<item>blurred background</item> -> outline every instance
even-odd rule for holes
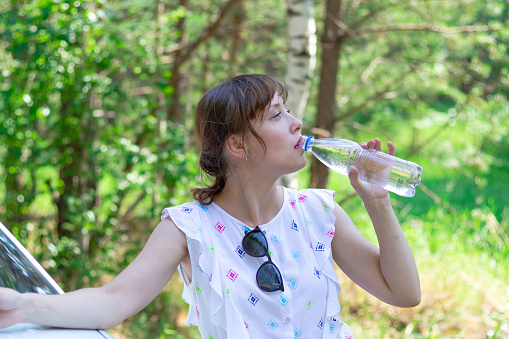
[[[286,106],[304,122],[304,134],[364,141],[377,137],[396,144],[396,155],[424,166],[422,181],[413,199],[392,195],[393,206],[414,252],[420,273],[423,297],[418,308],[401,309],[383,304],[359,289],[340,272],[342,315],[358,338],[509,338],[509,265],[509,170],[509,4],[502,0],[302,0],[298,1],[196,0],[0,0],[0,219],[66,290],[104,284],[133,260],[160,219],[161,209],[190,200],[189,189],[208,180],[197,167],[198,147],[193,136],[193,112],[200,97],[212,87],[236,75],[246,73],[268,73],[286,81],[291,92]],[[188,306],[181,300],[182,283],[176,274],[159,297],[141,312],[109,332],[117,338],[199,338],[197,329],[184,326]],[[310,158],[310,165],[295,175],[283,179],[283,183],[296,187],[325,187],[336,190],[336,198],[366,237],[377,242],[368,216],[345,176],[331,172]]]

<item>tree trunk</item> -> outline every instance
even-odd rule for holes
[[[62,189],[57,188],[61,193],[57,202],[58,217],[57,220],[57,228],[58,240],[64,237],[73,238],[73,233],[66,224],[71,221],[70,214],[71,214],[69,202],[72,199],[82,199],[79,195],[79,186],[81,163],[83,159],[83,147],[81,135],[82,131],[73,120],[76,119],[82,120],[83,116],[80,111],[73,110],[73,99],[76,95],[70,86],[66,86],[61,93],[62,101],[62,105],[60,113],[60,128],[59,135],[68,137],[59,141],[59,155],[60,165],[59,178],[62,184]]]
[[[286,82],[288,86],[288,98],[284,106],[291,110],[293,115],[302,121],[304,114],[305,107],[308,98],[311,81],[316,65],[316,30],[314,17],[313,0],[287,0],[288,28],[289,43],[288,60],[286,75]],[[298,182],[295,174],[293,173],[280,178],[282,185],[294,188],[298,188]]]
[[[18,140],[12,142],[7,145],[7,153],[3,165],[5,169],[5,188],[4,209],[5,207],[4,216],[6,224],[11,226],[17,224],[21,219],[21,214],[19,210],[20,204],[18,200],[18,196],[21,191],[21,186],[19,180],[21,176],[21,168],[19,159],[21,158],[21,147]]]
[[[288,85],[289,96],[285,106],[290,109],[295,116],[300,119],[303,118],[305,106],[308,98],[311,80],[316,64],[316,30],[314,17],[313,0],[287,0],[288,8],[288,25],[289,43],[288,62],[286,74],[286,82]]]
[[[244,0],[240,0],[240,1],[236,3],[233,10],[232,23],[231,43],[230,60],[231,63],[234,64],[237,62],[237,58],[238,52],[242,50],[241,46],[243,42],[241,33],[244,25],[246,13],[245,12]],[[238,74],[231,74],[232,77]]]
[[[174,61],[172,67],[172,73],[169,80],[169,86],[174,89],[169,99],[169,105],[167,115],[168,120],[178,122],[181,120],[181,107],[179,98],[180,98],[182,89],[181,84],[181,63],[186,62],[183,60],[184,50],[182,49],[175,50]],[[177,30],[180,34],[177,43],[181,45],[187,44],[187,34],[185,24],[185,17],[181,17],[178,22],[177,26]],[[188,4],[188,0],[179,0],[179,6],[187,8]]]
[[[316,122],[315,126],[320,129],[327,131],[333,134],[334,128],[334,118],[337,107],[336,99],[337,76],[339,69],[339,58],[341,47],[341,41],[340,28],[334,23],[334,18],[338,18],[341,7],[341,0],[328,0],[326,6],[326,12],[324,33],[322,39],[322,58]],[[311,167],[311,187],[326,188],[328,177],[328,169],[316,159],[313,157]]]

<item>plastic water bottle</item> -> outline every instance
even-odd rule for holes
[[[423,168],[417,164],[397,158],[386,153],[380,152],[373,149],[363,149],[359,144],[349,140],[332,138],[315,139],[311,136],[305,136],[303,135],[299,141],[299,146],[306,151],[310,152],[324,164],[335,171],[348,176],[349,167],[353,165],[358,169],[360,179],[366,182],[380,186],[387,190],[402,196],[411,197],[415,195],[415,188],[420,182],[420,178]]]

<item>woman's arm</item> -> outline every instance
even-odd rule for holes
[[[333,258],[340,268],[358,285],[384,302],[401,307],[412,307],[420,304],[420,286],[418,273],[410,247],[403,232],[400,227],[390,205],[389,199],[385,201],[374,202],[366,206],[376,232],[379,244],[379,248],[366,239],[357,229],[349,217],[339,205],[335,205],[336,225],[336,231],[332,243]]]
[[[379,187],[362,182],[358,178],[358,170],[352,166],[349,175],[352,185],[362,199],[373,224],[378,240],[378,248],[361,235],[349,217],[339,205],[335,205],[336,227],[336,232],[332,242],[333,258],[341,269],[357,284],[381,300],[393,305],[403,307],[410,307],[418,305],[421,299],[419,276],[411,249],[392,208],[388,192]],[[381,149],[380,140],[376,139],[361,145],[365,148],[372,148]],[[389,154],[394,155],[395,147],[389,142]]]
[[[147,305],[157,296],[167,283],[175,271],[178,264],[188,255],[186,239],[184,233],[178,229],[168,217],[161,221],[154,231],[141,252],[130,265],[109,283],[99,288],[87,288],[60,295],[42,295],[30,293],[20,294],[10,289],[0,289],[0,328],[12,325],[18,322],[25,322],[58,327],[75,328],[106,329],[114,327],[127,318],[137,313]]]

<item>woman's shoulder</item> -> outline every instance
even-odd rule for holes
[[[300,203],[304,203],[319,202],[326,203],[332,206],[335,196],[335,192],[332,190],[313,188],[300,189],[300,190],[289,188],[283,187],[285,194],[291,202],[294,201]]]
[[[309,188],[300,190],[288,189],[285,194],[292,209],[299,213],[305,219],[307,224],[310,225],[314,222],[317,231],[322,232],[324,228],[327,233],[329,231],[331,222],[333,224],[335,220],[334,211],[334,202],[335,192],[331,190]]]
[[[203,205],[196,201],[189,201],[191,202],[186,202],[179,205],[164,208],[162,212],[161,219],[167,218],[171,214],[182,214],[186,215],[199,214],[200,212],[204,212],[208,210],[208,206]]]
[[[170,218],[174,222],[177,227],[186,233],[187,236],[189,232],[195,233],[201,232],[203,223],[206,219],[206,213],[209,207],[205,205],[203,205],[196,201],[191,201],[178,205],[170,207],[164,208],[161,215],[161,220],[166,218]]]

